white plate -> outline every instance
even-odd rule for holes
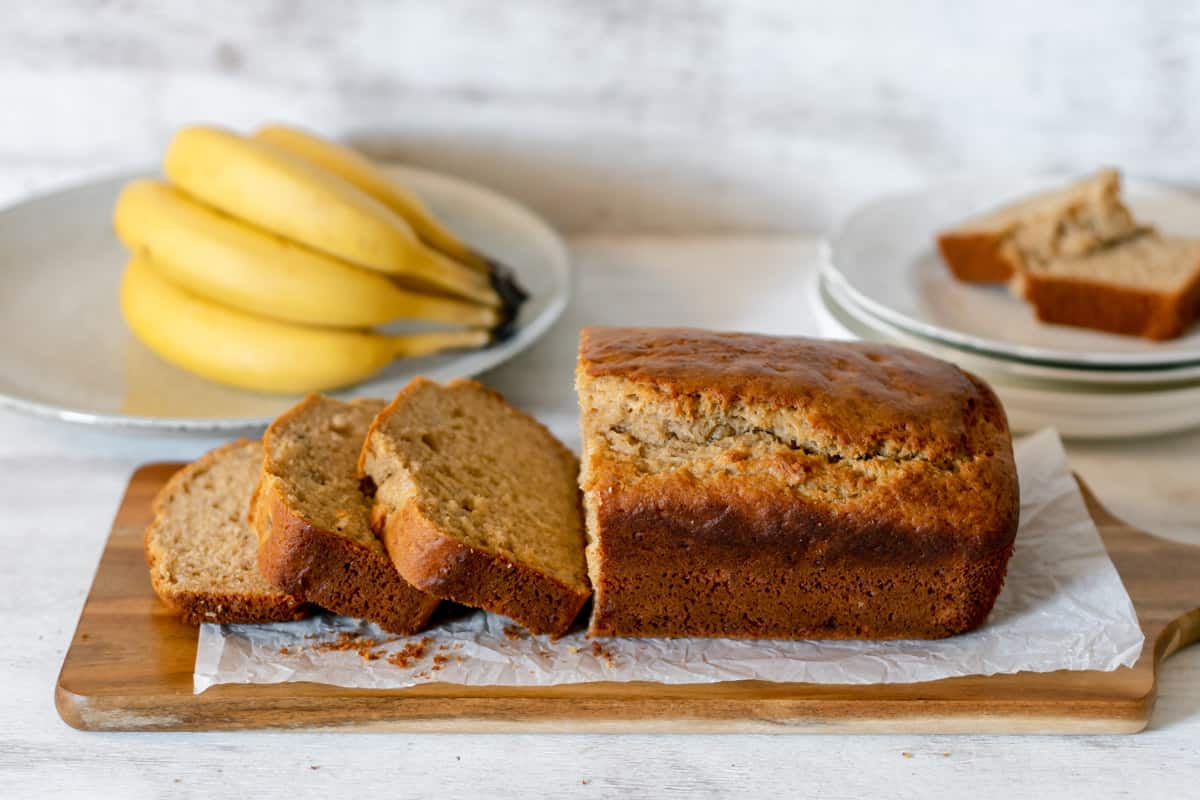
[[[0,212],[0,261],[4,266],[0,295],[0,405],[76,423],[189,431],[228,431],[262,426],[295,402],[297,398],[252,393],[209,382],[161,361],[128,333],[119,311],[116,292],[127,255],[111,231],[111,211],[120,186],[134,176],[122,176],[35,198]],[[391,396],[418,373],[440,381],[474,375],[496,366],[530,346],[562,314],[569,296],[571,269],[565,244],[547,223],[516,202],[464,181],[409,167],[388,167],[395,176],[424,196],[435,212],[474,246],[511,267],[531,295],[519,314],[516,334],[505,342],[483,350],[397,361],[377,376],[336,396]]]
[[[1200,381],[1184,384],[1174,384],[1167,388],[1110,386],[1104,387],[1056,382],[1014,381],[1013,377],[980,368],[959,358],[962,352],[940,350],[928,347],[928,341],[909,337],[894,338],[863,323],[861,319],[845,310],[838,298],[836,288],[819,279],[814,286],[815,295],[813,302],[823,334],[831,337],[869,340],[907,346],[953,361],[987,380],[1000,397],[1014,432],[1029,432],[1049,426],[1056,428],[1063,437],[1079,439],[1133,438],[1182,431],[1200,426]]]
[[[966,369],[1004,375],[1012,379],[1041,382],[1054,382],[1060,385],[1087,384],[1097,387],[1112,386],[1125,390],[1135,386],[1162,387],[1200,381],[1200,364],[1155,368],[1123,369],[1107,369],[1057,366],[1045,363],[993,356],[985,352],[918,335],[878,317],[859,305],[841,284],[831,279],[827,265],[822,272],[822,287],[841,312],[853,317],[858,323],[885,338],[958,364]]]
[[[1010,295],[1004,286],[983,286],[955,281],[937,253],[935,242],[937,232],[1016,197],[1070,181],[1065,175],[1032,177],[981,177],[943,182],[915,192],[882,198],[852,215],[830,243],[829,261],[835,267],[832,276],[860,306],[886,321],[919,335],[995,355],[1066,366],[1137,368],[1200,363],[1200,325],[1175,340],[1160,342],[1038,322],[1030,305]],[[1125,197],[1136,217],[1167,232],[1200,237],[1200,198],[1150,181],[1131,179],[1125,181]]]

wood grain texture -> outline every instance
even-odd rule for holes
[[[1085,499],[1135,604],[1148,644],[1136,666],[1111,672],[1068,672],[959,678],[927,683],[862,686],[769,683],[753,681],[678,686],[608,683],[547,687],[468,687],[435,683],[401,690],[353,690],[315,684],[221,685],[197,696],[191,693],[197,630],[178,622],[152,594],[142,558],[141,537],[154,493],[180,465],[163,463],[143,466],[132,477],[58,681],[55,703],[62,718],[74,727],[91,730],[338,729],[467,732],[657,732],[796,733],[808,732],[971,733],[1132,733],[1144,728],[1154,703],[1156,670],[1161,660],[1200,637],[1200,550],[1160,540],[1133,529],[1106,512],[1085,487]]]
[[[1200,9],[1194,4],[1097,0],[1086,7],[1039,2],[881,3],[863,0],[823,3],[776,0],[637,3],[541,0],[502,4],[485,0],[244,3],[226,0],[197,4],[65,0],[21,4],[0,25],[0,102],[8,111],[0,128],[0,200],[93,173],[154,162],[174,127],[198,119],[247,128],[272,117],[290,119],[357,142],[373,151],[475,179],[527,202],[568,232],[818,231],[870,195],[951,171],[1090,169],[1102,162],[1193,186],[1200,177],[1200,114],[1188,99],[1200,96],[1200,62],[1193,56]]]

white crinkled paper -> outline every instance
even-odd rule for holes
[[[937,641],[765,641],[682,639],[588,639],[579,631],[557,641],[517,634],[506,619],[474,611],[415,637],[393,637],[360,620],[331,616],[267,625],[205,625],[201,627],[194,676],[195,693],[218,684],[306,681],[360,688],[399,688],[432,681],[474,685],[544,685],[606,681],[652,681],[666,683],[698,683],[749,679],[846,684],[919,682],[963,675],[1066,670],[1110,670],[1134,664],[1144,642],[1132,604],[1084,506],[1056,432],[1046,429],[1015,444],[1021,492],[1021,522],[1005,586],[987,623],[972,633]],[[336,651],[319,647],[345,633],[379,639],[374,659],[368,660],[354,650]],[[407,646],[424,652],[401,667],[386,658]]]

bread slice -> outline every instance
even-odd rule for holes
[[[1082,256],[1142,231],[1120,198],[1120,175],[1116,170],[1106,169],[1066,187],[1033,195],[940,233],[937,242],[944,260],[958,279],[971,282],[1006,282],[1021,270],[1056,258]]]
[[[188,623],[255,623],[292,620],[304,617],[306,608],[303,599],[277,589],[259,574],[256,564],[257,539],[246,518],[247,504],[254,487],[262,461],[262,448],[258,441],[238,440],[210,452],[182,469],[165,484],[154,501],[154,518],[144,535],[144,551],[154,592]]]
[[[591,593],[586,573],[576,457],[536,420],[510,407],[499,394],[471,380],[456,380],[444,386],[419,377],[406,386],[373,423],[359,462],[360,475],[373,480],[376,489],[372,520],[401,576],[418,588],[433,595],[508,616],[535,633],[564,634]]]
[[[348,403],[312,394],[276,419],[264,434],[262,474],[251,504],[251,521],[259,536],[259,569],[277,587],[337,613],[370,620],[389,632],[407,635],[424,629],[439,600],[415,589],[399,575],[370,526],[370,499],[362,493],[356,471],[358,457],[371,422],[386,402],[379,399],[360,399]]]
[[[1084,327],[1160,340],[1178,337],[1200,314],[1200,240],[1144,234],[1112,247],[1083,257],[1057,259],[1030,267],[1014,280],[1013,289],[1034,306],[1039,319],[1049,322]]]

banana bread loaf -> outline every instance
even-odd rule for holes
[[[600,636],[682,636],[841,639],[938,638],[969,630],[984,622],[1001,588],[1017,527],[1019,489],[1004,410],[987,384],[950,364],[896,347],[679,329],[591,328],[582,332],[576,380],[582,415],[582,483],[588,535],[587,561],[595,600],[589,633]]]

